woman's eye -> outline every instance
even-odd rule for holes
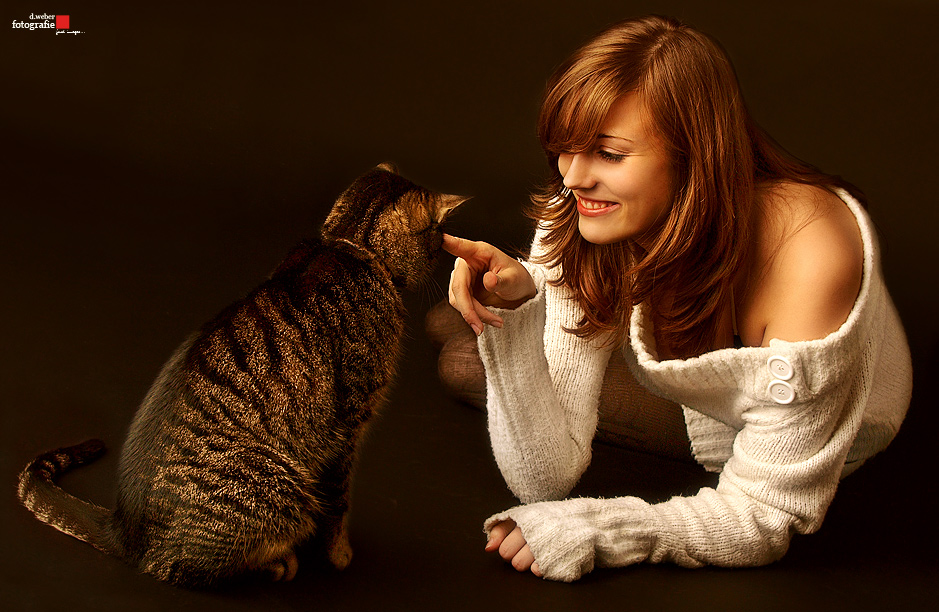
[[[601,149],[597,151],[597,154],[602,160],[610,162],[619,162],[624,160],[628,155],[615,153],[605,150]]]

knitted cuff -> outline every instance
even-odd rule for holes
[[[657,528],[654,514],[647,503],[635,497],[624,497],[613,499],[577,498],[554,502],[543,502],[516,507],[491,517],[483,525],[487,535],[496,523],[512,518],[519,526],[545,578],[569,583],[598,567],[621,567],[644,561],[648,558],[656,537]]]

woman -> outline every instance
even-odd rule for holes
[[[450,302],[475,332],[485,372],[490,433],[495,456],[506,482],[523,504],[487,520],[488,546],[520,570],[555,580],[573,581],[595,567],[666,561],[684,565],[752,566],[773,562],[785,553],[792,533],[817,531],[841,478],[890,443],[904,416],[912,390],[909,348],[880,272],[878,246],[855,188],[788,155],[756,126],[746,112],[730,61],[714,40],[669,18],[647,17],[618,23],[577,51],[550,79],[539,120],[539,134],[553,171],[545,191],[532,199],[538,225],[529,261],[516,261],[488,244],[447,236],[444,247],[458,258],[450,282]],[[611,353],[622,353],[634,377],[653,394],[681,404],[683,413],[667,413],[674,404],[648,402],[651,423],[682,416],[696,460],[720,475],[718,486],[654,505],[634,497],[564,500],[590,461],[601,389]]]

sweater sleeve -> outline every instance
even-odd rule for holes
[[[574,581],[595,567],[623,566],[638,562],[673,562],[690,568],[707,564],[732,567],[764,565],[780,558],[787,550],[792,534],[817,531],[835,492],[846,456],[860,424],[863,408],[856,401],[857,385],[844,384],[815,395],[807,388],[795,387],[804,399],[784,407],[769,402],[753,406],[742,415],[744,423],[734,442],[733,455],[725,465],[716,488],[704,488],[692,497],[677,497],[654,505],[637,498],[595,499],[582,498],[520,506],[494,516],[485,523],[487,532],[497,522],[511,517],[519,525],[546,579]]]
[[[522,502],[561,499],[569,493],[591,461],[591,445],[597,423],[597,406],[603,377],[610,351],[596,348],[594,344],[563,331],[562,326],[576,324],[573,303],[559,295],[562,290],[547,283],[543,267],[525,263],[536,282],[537,296],[513,311],[496,309],[504,321],[503,329],[488,327],[478,339],[479,351],[486,370],[488,418],[491,442],[495,458],[508,486]],[[550,364],[545,355],[549,350],[566,356],[562,363]]]

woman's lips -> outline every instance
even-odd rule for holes
[[[577,209],[579,214],[589,217],[595,217],[607,214],[617,209],[620,205],[614,202],[589,200],[581,197],[577,197]]]

